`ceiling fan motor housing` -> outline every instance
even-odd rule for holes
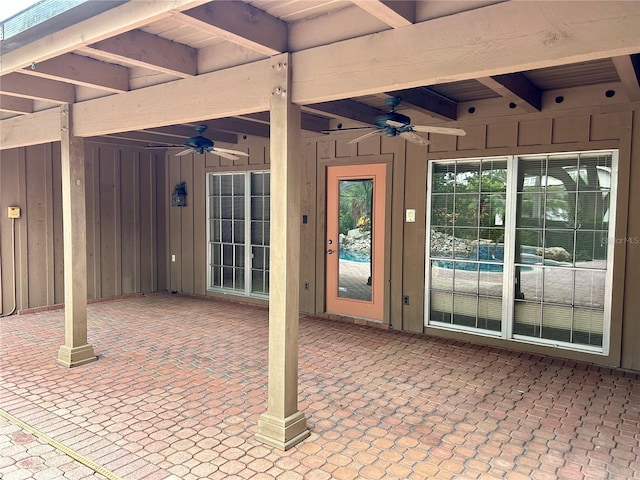
[[[198,153],[202,153],[208,150],[213,147],[213,141],[205,137],[201,136],[197,136],[188,139],[185,141],[185,145],[196,150]]]

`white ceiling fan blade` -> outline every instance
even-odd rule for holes
[[[405,132],[401,132],[399,135],[409,141],[416,144],[425,146],[429,144],[430,142],[424,138],[411,131],[407,131]]]
[[[369,132],[366,134],[351,140],[346,143],[350,144],[353,144],[359,142],[364,139],[377,134],[381,133],[385,129],[376,129],[376,130]]]
[[[465,136],[467,131],[460,129],[456,128],[446,127],[430,126],[417,125],[411,127],[414,131],[426,133],[435,133],[448,135]]]
[[[216,148],[211,149],[211,153],[230,160],[239,160],[239,157],[230,153],[225,152],[220,150]]]
[[[189,148],[186,148],[188,149],[182,151],[175,154],[175,156],[183,156],[188,154],[193,153],[193,149]]]
[[[248,157],[250,155],[246,153],[241,151],[227,149],[213,146],[213,152],[218,153],[216,152],[221,152],[228,153],[234,155],[244,156]]]

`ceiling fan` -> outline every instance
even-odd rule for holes
[[[458,128],[418,125],[412,125],[409,117],[395,111],[401,101],[401,97],[390,97],[385,99],[385,104],[390,108],[389,112],[379,116],[374,119],[374,126],[368,127],[356,127],[352,129],[373,128],[374,130],[354,139],[350,140],[348,143],[352,144],[377,134],[385,134],[386,136],[393,137],[399,136],[411,142],[421,145],[428,145],[429,141],[415,132],[428,133],[436,133],[440,134],[462,136],[466,135],[466,131]]]
[[[207,129],[207,125],[199,125],[194,127],[198,135],[187,139],[183,145],[151,146],[144,147],[148,149],[159,148],[187,148],[175,154],[175,156],[183,156],[191,153],[202,154],[206,152],[212,153],[231,160],[238,160],[240,156],[248,157],[249,155],[245,152],[217,147],[215,147],[213,141],[203,136],[203,132]]]

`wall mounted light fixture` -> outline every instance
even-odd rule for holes
[[[187,206],[187,193],[186,182],[182,182],[175,185],[174,190],[172,194],[172,206],[176,206],[181,207]]]

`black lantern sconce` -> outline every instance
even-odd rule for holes
[[[187,206],[187,195],[186,182],[182,182],[175,185],[174,190],[172,194],[172,206],[176,206],[181,207]]]

